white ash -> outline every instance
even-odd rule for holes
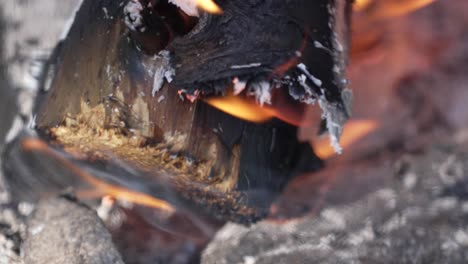
[[[255,264],[256,262],[256,258],[251,256],[245,256],[243,257],[244,263],[245,264]]]
[[[342,98],[345,109],[340,109],[338,104],[329,102],[324,95],[320,96],[318,101],[319,105],[322,110],[322,119],[326,120],[326,124],[329,135],[331,145],[334,149],[336,153],[340,154],[342,153],[342,149],[340,145],[339,140],[343,131],[343,127],[345,123],[348,119],[351,113],[352,97],[352,92],[348,89],[344,89],[342,92]]]
[[[21,215],[25,216],[29,216],[33,211],[35,209],[35,205],[31,203],[25,202],[20,202],[18,205],[18,211]]]
[[[0,234],[0,263],[19,264],[23,262],[20,256],[16,253],[18,248],[20,247],[21,240],[24,239],[26,231],[26,226],[22,218],[19,217],[16,212],[11,209],[7,208],[3,208],[0,211],[0,222],[3,226]],[[20,240],[14,239],[16,238],[20,238]]]
[[[234,95],[238,95],[244,91],[246,87],[247,83],[246,81],[242,81],[237,78],[237,77],[232,80],[233,86],[233,91]]]
[[[434,194],[431,190],[433,186],[440,184],[440,179],[436,170],[429,168],[428,164],[441,164],[448,155],[453,154],[453,147],[447,148],[443,145],[442,154],[432,149],[411,161],[412,169],[416,175],[424,175],[419,181],[428,181],[428,185],[418,184],[411,190],[404,188],[402,180],[394,170],[385,170],[380,173],[369,173],[369,177],[380,177],[382,182],[378,184],[378,189],[365,191],[366,195],[358,200],[346,199],[336,205],[336,198],[321,200],[324,204],[325,216],[318,217],[314,212],[289,221],[294,222],[297,228],[291,229],[288,223],[274,224],[267,220],[257,223],[245,231],[245,227],[228,225],[218,232],[223,233],[222,240],[216,235],[202,255],[202,262],[207,264],[228,263],[245,263],[243,256],[251,256],[258,263],[361,263],[363,259],[370,263],[390,263],[396,259],[401,263],[424,263],[428,260],[437,259],[442,263],[466,263],[466,248],[468,244],[468,231],[466,223],[468,207],[464,193],[459,198],[458,206],[454,206],[454,201],[441,202],[449,210],[440,210],[435,213],[431,209],[434,199],[440,199],[440,194]],[[349,183],[356,184],[356,180],[366,174],[362,170],[362,165],[369,166],[369,160],[366,159],[356,163],[355,159],[346,166],[356,166],[359,170],[355,177],[334,185],[328,192],[338,194],[351,187]],[[351,186],[361,192],[360,186],[369,186],[369,180],[362,179],[361,184]],[[282,252],[286,252],[280,255],[266,256],[265,252]],[[376,166],[385,166],[389,160],[380,160]],[[466,154],[456,156],[463,158],[466,169]],[[394,206],[385,205],[391,199]],[[317,247],[317,241],[321,241],[321,247]],[[287,252],[277,250],[289,248]],[[336,168],[329,168],[332,174]],[[350,176],[348,171],[342,175]],[[344,222],[345,228],[339,228]],[[458,147],[465,153],[465,149]]]
[[[251,64],[237,65],[233,65],[229,68],[234,69],[239,69],[254,68],[259,67],[263,64],[259,63],[249,63]]]
[[[154,97],[157,92],[161,89],[164,83],[164,79],[165,69],[164,67],[159,67],[161,68],[156,69],[154,73],[153,80],[152,92],[151,93],[153,97]]]
[[[125,16],[125,20],[124,20],[127,27],[133,31],[138,31],[136,30],[143,32],[145,31],[145,27],[143,25],[143,18],[141,14],[141,11],[143,11],[143,7],[139,1],[131,0],[133,1],[128,2],[124,9]]]
[[[454,237],[455,241],[462,246],[468,247],[468,235],[466,231],[460,229],[455,232]]]
[[[332,53],[332,52],[329,48],[325,47],[322,43],[318,41],[314,41],[314,46],[319,49],[322,49],[330,53]]]
[[[335,229],[342,229],[346,228],[346,221],[344,215],[338,210],[329,208],[321,212],[320,216],[327,222],[331,224],[334,228]]]
[[[171,83],[173,80],[174,75],[175,77],[175,70],[171,67],[172,68],[168,69],[168,72],[167,70],[164,76],[168,83]]]
[[[344,51],[343,45],[341,43],[336,36],[335,38],[334,36],[335,47],[337,51],[342,52]]]
[[[373,241],[375,238],[375,233],[370,222],[367,222],[365,227],[361,230],[350,234],[347,242],[353,246],[358,246],[366,242]]]
[[[28,229],[29,233],[33,236],[40,234],[44,229],[44,224],[39,224],[41,225],[33,226],[29,227]]]
[[[254,95],[258,104],[262,106],[266,103],[271,105],[271,92],[272,88],[269,82],[265,81],[258,81],[260,82],[256,82],[252,83],[249,92],[249,94]]]
[[[336,153],[341,154],[342,152],[342,147],[340,146],[339,139],[342,133],[344,124],[348,118],[335,104],[332,104],[326,100],[324,96],[321,96],[318,101],[319,105],[322,110],[322,119],[326,120],[326,124],[329,135],[331,145],[334,149]]]
[[[463,170],[463,163],[457,159],[456,155],[451,155],[439,166],[437,171],[438,171],[439,176],[444,184],[446,185],[450,185],[454,184],[458,181],[463,178],[464,171]]]
[[[454,197],[443,197],[445,198],[441,198],[434,200],[431,204],[430,209],[436,214],[444,211],[448,211],[454,209],[458,204],[458,200]]]
[[[163,50],[157,55],[153,58],[158,62],[159,67],[154,70],[153,81],[152,94],[153,98],[157,92],[161,89],[163,85],[165,80],[170,83],[172,80],[172,76],[174,76],[175,70],[171,67],[170,62],[170,55],[168,51]]]
[[[306,83],[307,79],[307,78],[304,74],[300,74],[302,75],[299,75],[297,80],[302,87],[304,88],[305,96],[294,96],[294,93],[290,93],[293,98],[300,101],[300,102],[308,104],[315,104],[316,100],[314,97],[314,95],[311,87]]]
[[[323,83],[322,82],[322,81],[314,76],[308,71],[306,65],[302,63],[301,63],[297,65],[297,69],[298,68],[314,83],[317,87],[321,87]]]
[[[414,173],[408,173],[404,175],[403,182],[404,187],[409,190],[413,189],[417,183],[418,179],[417,175]]]
[[[197,0],[169,0],[169,3],[171,3],[177,6],[185,13],[190,16],[193,16],[198,17],[199,15]]]
[[[113,16],[110,16],[107,8],[105,7],[102,8],[102,9],[104,13],[104,18],[107,19],[113,19]]]

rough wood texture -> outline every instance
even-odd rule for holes
[[[345,84],[341,82],[344,77],[342,69],[335,70],[343,65],[343,61],[338,62],[335,58],[341,56],[338,45],[347,46],[346,39],[337,39],[341,33],[335,25],[339,24],[343,31],[347,22],[336,20],[346,14],[347,1],[319,0],[314,1],[302,0],[285,1],[277,0],[258,1],[254,0],[224,0],[218,2],[224,11],[223,16],[212,16],[202,17],[198,27],[186,36],[175,40],[170,46],[174,51],[174,62],[178,67],[174,82],[180,87],[190,89],[209,89],[222,90],[227,89],[223,80],[236,76],[240,78],[249,80],[261,77],[265,79],[280,78],[290,75],[298,74],[294,63],[288,67],[284,67],[287,63],[296,60],[303,63],[307,66],[310,73],[322,82],[323,87],[318,86],[311,81],[310,85],[318,96],[324,93],[328,100],[335,102],[341,102],[341,92]],[[284,68],[284,72],[278,75],[278,68]],[[296,85],[290,89],[301,89]],[[252,67],[238,67],[249,65]]]
[[[232,1],[220,3],[226,14],[222,16],[204,16],[192,32],[168,45],[171,55],[150,56],[139,50],[141,42],[124,24],[123,11],[126,1],[89,1],[84,2],[66,39],[58,48],[54,60],[49,67],[49,71],[55,71],[50,90],[38,104],[37,127],[71,152],[106,160],[117,158],[156,178],[166,174],[183,197],[220,217],[248,222],[265,215],[271,202],[291,177],[300,173],[317,169],[321,164],[308,145],[297,140],[295,127],[276,120],[261,124],[252,124],[227,115],[199,101],[193,103],[180,101],[178,90],[188,88],[183,84],[198,83],[240,74],[264,74],[280,64],[286,63],[297,50],[302,53],[303,62],[322,80],[326,88],[314,87],[316,96],[323,94],[340,116],[348,115],[341,98],[342,84],[336,74],[340,74],[345,60],[337,55],[332,30],[336,11],[343,15],[348,9],[335,10],[333,1],[321,1],[312,5],[307,1],[296,1],[287,5],[280,1],[267,1],[254,8],[251,2]],[[160,82],[169,63],[175,66],[175,81],[170,84],[165,82],[160,90],[152,97],[154,81]],[[237,71],[228,66],[251,63],[250,59],[260,60],[266,68]],[[258,21],[244,16],[250,7]],[[251,25],[252,33],[239,37]],[[313,48],[314,40],[322,44],[323,48]],[[300,49],[304,41],[310,49]],[[312,15],[305,13],[310,8]],[[200,56],[192,52],[199,50]]]

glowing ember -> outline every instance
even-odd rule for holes
[[[340,140],[340,144],[344,149],[360,139],[378,128],[377,122],[370,120],[350,120],[344,127],[344,131]],[[325,159],[329,158],[335,155],[336,153],[333,148],[329,143],[327,138],[322,138],[313,142],[314,150],[318,157]]]
[[[29,139],[25,139],[22,143],[22,148],[27,151],[37,151],[51,156],[58,160],[70,169],[70,170],[96,189],[91,190],[87,190],[81,193],[87,196],[97,196],[99,195],[104,196],[108,195],[118,199],[162,210],[172,214],[176,210],[169,203],[146,194],[123,188],[123,187],[113,185],[98,179],[87,173],[76,166],[68,160],[62,157],[41,140],[31,138]]]
[[[223,13],[222,9],[212,0],[196,0],[197,6],[201,9],[207,12],[214,14],[219,14]]]

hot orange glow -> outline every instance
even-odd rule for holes
[[[255,101],[242,95],[234,95],[231,93],[225,96],[207,98],[203,100],[210,105],[228,114],[244,120],[256,123],[260,123],[265,122],[273,118],[276,118],[294,126],[302,126],[308,124],[307,120],[303,120],[304,105],[296,102],[289,102],[281,93],[277,93],[273,96],[271,105],[260,105]]]
[[[374,0],[355,0],[354,6],[354,10],[356,11],[360,11],[368,7],[373,1]]]
[[[381,8],[378,9],[374,15],[381,18],[389,18],[404,15],[424,7],[436,1],[434,0],[406,0],[390,1],[386,0]]]
[[[372,7],[369,11],[371,19],[378,19],[376,20],[386,19],[398,16],[401,16],[419,9],[431,4],[437,0],[357,0],[354,7],[355,11],[360,11],[364,10],[372,5]]]
[[[378,128],[378,123],[374,121],[370,120],[352,120],[347,123],[344,127],[343,133],[340,140],[340,145],[344,148],[348,147],[355,142]],[[328,138],[325,137],[320,139],[313,142],[314,150],[315,152],[320,158],[325,159],[329,158],[335,155],[336,153],[332,146],[330,144]]]
[[[205,100],[208,104],[226,113],[239,118],[252,122],[256,122],[256,123],[268,121],[276,116],[275,111],[267,106],[261,106],[256,103],[245,98],[240,96],[230,95],[220,97],[215,97],[209,98]]]
[[[58,160],[67,167],[75,174],[94,187],[96,189],[83,192],[86,196],[95,196],[99,194],[103,196],[108,195],[119,199],[146,206],[163,210],[172,214],[175,210],[170,204],[165,201],[156,198],[140,192],[134,191],[118,186],[116,186],[100,180],[82,170],[68,160],[62,157],[48,146],[45,142],[32,138],[23,140],[22,145],[22,149],[29,151],[38,151],[49,155]]]
[[[223,12],[221,8],[212,0],[197,0],[197,6],[201,9],[209,13],[216,14],[222,14]]]

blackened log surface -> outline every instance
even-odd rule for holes
[[[249,80],[262,75],[264,79],[270,79],[274,74],[274,70],[287,63],[297,59],[307,66],[310,73],[322,82],[327,99],[333,102],[341,102],[341,80],[337,80],[335,65],[336,36],[334,30],[335,17],[330,11],[337,6],[333,0],[319,0],[315,1],[301,0],[288,1],[278,0],[257,1],[253,0],[226,0],[218,2],[225,13],[219,16],[206,16],[201,18],[199,24],[194,31],[183,37],[174,41],[169,47],[174,53],[173,63],[176,68],[176,75],[174,81],[174,85],[187,89],[191,92],[197,88],[208,93],[222,91],[227,88],[222,80],[236,77]],[[317,95],[322,94],[320,87],[312,83]],[[293,72],[297,63],[293,63],[288,70],[288,74]],[[345,47],[346,43],[337,44]],[[298,51],[301,55],[298,59]]]
[[[61,263],[80,264],[123,264],[120,255],[114,246],[110,235],[96,213],[87,207],[67,198],[58,198],[41,201],[28,223],[28,231],[23,248],[24,262],[33,264],[38,263],[63,264]]]
[[[468,210],[468,150],[466,140],[464,144],[441,144],[431,148],[422,154],[403,156],[391,167],[369,177],[384,177],[388,180],[381,184],[379,188],[359,200],[347,202],[343,200],[340,206],[328,206],[318,214],[310,215],[302,218],[280,223],[265,221],[250,228],[229,224],[222,229],[204,252],[202,263],[210,264],[235,263],[255,263],[259,264],[280,263],[464,263],[468,260],[468,232],[467,228]],[[366,183],[361,178],[363,173],[357,173],[355,180],[343,171],[343,179],[335,180],[334,184],[328,191],[338,198],[346,194],[352,181],[353,190],[364,192]],[[385,160],[374,165],[383,169]],[[342,170],[348,171],[352,168],[348,166]],[[366,168],[370,168],[367,161]],[[337,181],[344,181],[340,185]]]

